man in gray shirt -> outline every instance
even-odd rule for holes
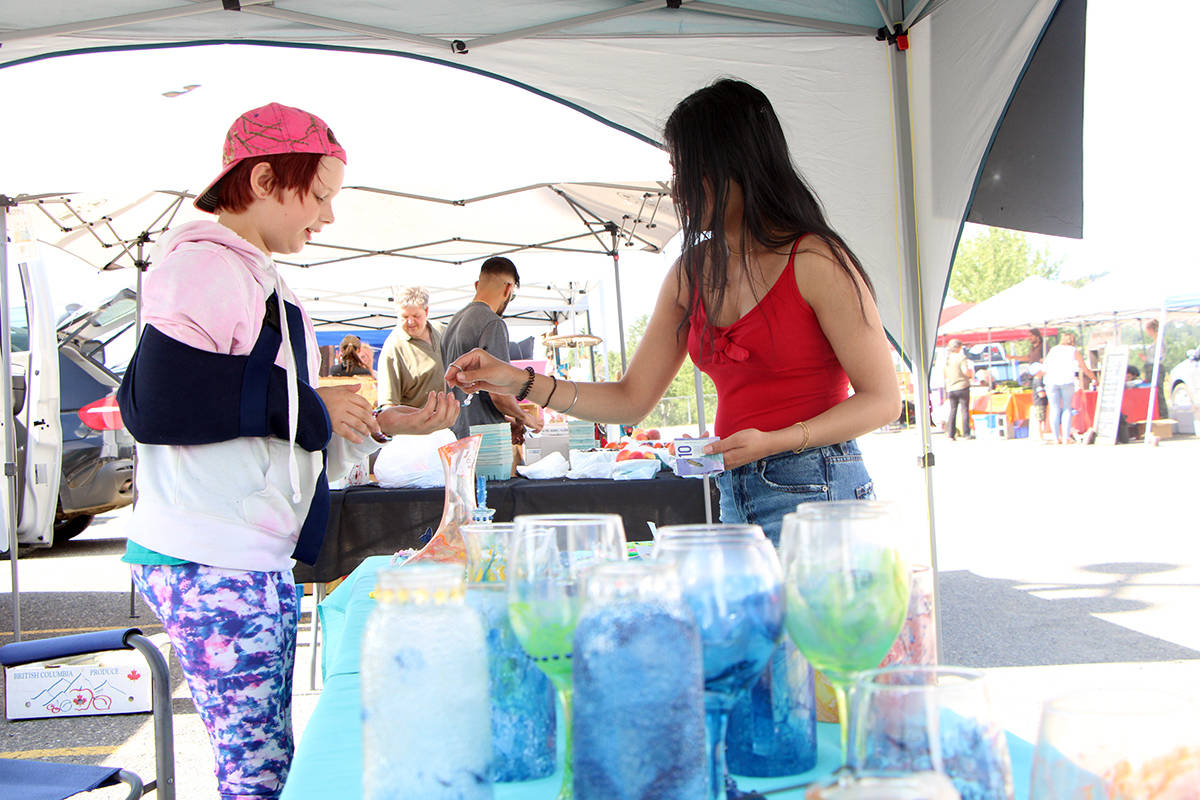
[[[520,283],[516,268],[511,260],[498,256],[487,259],[482,265],[473,301],[454,316],[444,330],[441,345],[444,364],[448,364],[477,347],[504,361],[509,361],[509,339],[506,325],[500,316],[512,300]],[[492,424],[512,420],[536,430],[541,428],[536,416],[523,411],[513,396],[477,392],[468,406],[464,407],[452,429],[458,439],[467,436],[471,425]],[[454,392],[461,402],[467,395],[455,387]]]

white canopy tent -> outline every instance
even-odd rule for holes
[[[723,4],[697,0],[577,0],[569,4],[497,4],[481,0],[456,0],[444,3],[343,1],[334,8],[317,0],[193,2],[186,0],[98,0],[82,6],[0,1],[0,67],[31,68],[21,61],[87,48],[139,47],[200,42],[270,42],[386,51],[427,63],[449,63],[538,92],[652,142],[675,101],[720,75],[734,75],[756,84],[771,97],[783,120],[797,162],[825,204],[832,222],[861,258],[876,284],[881,315],[890,334],[917,369],[920,402],[925,403],[932,340],[956,242],[975,197],[1008,181],[1007,173],[983,174],[983,166],[1019,84],[1059,5],[1071,6],[1082,19],[1082,4],[1068,0],[734,0]],[[89,127],[86,138],[93,154],[129,153],[157,168],[164,132],[137,125]],[[404,102],[401,89],[364,80],[359,87],[370,99],[338,86],[357,114],[370,117]],[[24,185],[6,170],[2,193],[37,192],[56,179],[43,164],[21,164],[33,185]],[[928,420],[920,414],[932,543],[932,491]],[[461,123],[461,110],[442,97],[446,130]],[[232,114],[195,120],[195,124],[223,128]],[[289,74],[272,55],[261,68],[279,77]],[[394,177],[401,158],[369,165]],[[342,119],[326,105],[312,102],[327,119]],[[65,135],[55,127],[39,127],[38,136]],[[375,185],[405,187],[402,174],[397,181],[375,181]],[[1030,206],[1029,194],[1008,206]],[[319,87],[322,75],[312,71],[310,85]],[[1062,209],[1049,208],[1038,219],[1051,218]],[[139,108],[139,119],[159,119]],[[208,172],[186,185],[196,188]]]
[[[1030,276],[1019,283],[978,303],[939,328],[939,334],[944,335],[978,331],[1039,326],[1061,318],[1079,304],[1080,290],[1039,276]]]

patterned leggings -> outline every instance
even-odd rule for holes
[[[291,717],[292,678],[298,618],[298,598],[291,572],[260,572],[225,569],[194,564],[178,565],[131,565],[135,586],[161,620],[180,661],[196,707],[207,730],[215,755],[220,800],[278,798],[287,775],[293,752]]]

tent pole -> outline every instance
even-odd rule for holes
[[[610,224],[609,231],[612,238],[612,245],[611,254],[613,261],[617,312],[618,318],[621,364],[622,377],[627,369],[627,362],[625,342],[625,330],[623,320],[623,307],[620,282],[619,265],[618,232],[615,226]]]
[[[1161,361],[1165,332],[1167,305],[1165,300],[1160,315],[1155,345],[1153,365],[1145,427],[1144,444],[1152,444],[1152,421],[1159,415],[1155,414],[1155,406],[1158,396],[1158,384],[1161,366]],[[1164,409],[1157,409],[1158,414],[1164,414]]]
[[[915,203],[915,174],[910,101],[909,97],[907,52],[887,43],[892,88],[895,141],[895,158],[900,220],[897,233],[899,237],[905,278],[901,289],[907,319],[902,322],[909,327],[909,359],[917,389],[917,411],[921,440],[921,451],[917,460],[924,477],[930,563],[933,580],[933,617],[936,636],[935,662],[941,662],[942,637],[932,470],[934,459],[931,446],[929,371],[930,348],[925,329],[920,265],[918,255],[917,217]],[[902,0],[888,0],[889,11],[893,20],[902,20],[904,13]]]
[[[698,416],[698,431],[700,438],[710,435],[706,427],[706,418],[702,380],[702,374],[698,367],[693,366],[695,391]],[[705,518],[706,524],[713,524],[711,489],[710,484],[710,476],[706,473],[702,478],[703,489],[705,497]]]
[[[17,498],[15,422],[12,406],[11,349],[9,313],[7,243],[7,226],[8,208],[15,207],[16,201],[0,194],[0,306],[3,310],[6,323],[0,337],[0,359],[4,365],[0,380],[0,395],[3,399],[3,417],[4,438],[3,473],[5,498],[5,523],[10,561],[13,626],[13,641],[21,641],[20,595],[18,573]]]

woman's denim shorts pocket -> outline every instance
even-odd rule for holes
[[[831,500],[868,500],[875,499],[873,483],[866,468],[861,452],[855,439],[847,442],[821,449],[835,451],[826,455],[826,464],[829,477]]]
[[[822,452],[825,448],[800,454],[789,452],[777,454],[762,459],[757,463],[759,477],[767,489],[799,495],[811,495],[815,499],[823,499],[829,489],[826,478],[825,459]],[[809,498],[797,498],[797,502],[804,502]]]

